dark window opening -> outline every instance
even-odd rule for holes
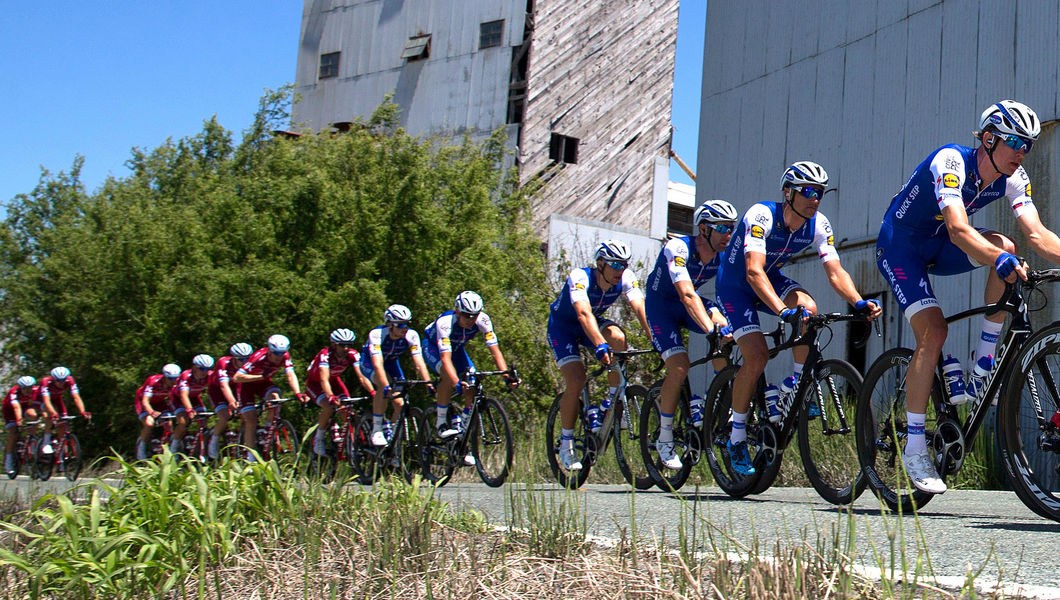
[[[671,203],[668,205],[667,222],[667,230],[682,235],[690,235],[693,231],[693,224],[694,208]]]
[[[429,58],[430,48],[431,34],[420,34],[409,38],[407,42],[401,58],[410,61],[423,60]]]
[[[322,54],[320,58],[318,79],[323,79],[337,77],[339,73],[340,56],[341,52],[334,52],[332,53]]]
[[[578,151],[579,139],[554,133],[551,134],[549,153],[549,158],[554,162],[559,162],[572,164],[576,164],[578,160]]]
[[[502,44],[502,40],[504,25],[504,19],[495,21],[485,22],[480,24],[480,39],[479,48],[482,49],[500,46]]]

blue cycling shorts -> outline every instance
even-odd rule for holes
[[[555,321],[550,314],[547,330],[549,340],[558,368],[570,362],[581,362],[579,351],[579,345],[595,350],[595,346],[590,343],[578,321]],[[613,325],[617,328],[618,324],[611,320],[597,318],[598,327],[601,331],[606,327]]]
[[[468,355],[465,348],[462,346],[451,351],[451,360],[458,377],[462,378],[466,373],[475,368],[474,363]],[[440,354],[436,346],[430,344],[425,349],[423,353],[427,364],[431,371],[440,375],[440,367],[441,359]]]
[[[719,281],[716,291],[718,298],[718,303],[721,307],[733,332],[733,338],[737,340],[748,333],[761,331],[758,312],[774,314],[761,300],[749,284],[731,287],[721,286]],[[767,275],[775,293],[783,300],[792,292],[798,290],[806,291],[799,283],[789,278],[778,270]]]
[[[405,379],[402,369],[396,357],[384,360],[384,369],[391,383],[395,381]],[[375,382],[373,378],[374,372],[374,368],[371,362],[371,358],[367,354],[363,354],[362,359],[360,363],[362,374],[371,381]]]
[[[681,329],[686,329],[695,333],[704,333],[691,317],[681,302],[662,298],[657,294],[648,293],[646,298],[645,305],[645,310],[654,347],[664,361],[675,354],[687,353]]]

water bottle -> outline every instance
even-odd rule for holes
[[[597,433],[600,429],[602,425],[598,407],[595,405],[590,404],[585,411],[590,430],[594,433]]]
[[[994,359],[992,355],[987,355],[978,358],[966,383],[966,392],[977,406],[983,400],[989,376],[994,366]]]
[[[959,360],[948,354],[942,365],[942,370],[949,403],[953,405],[958,405],[966,403],[970,399],[966,391],[963,370]]]
[[[612,404],[612,399],[609,393],[601,402],[599,406],[599,410],[601,414],[606,414]]]
[[[765,398],[768,414],[769,421],[773,423],[779,423],[782,419],[784,415],[783,407],[780,402],[782,402],[778,388],[772,384],[768,384],[765,389]]]
[[[471,415],[472,411],[471,407],[465,407],[461,414],[461,422],[460,420],[461,428],[461,433],[471,422]]]
[[[463,424],[462,413],[457,413],[459,414],[454,415],[450,420],[451,427],[459,432],[463,432]]]
[[[694,394],[690,400],[690,418],[692,426],[699,429],[703,424],[704,408],[705,403],[704,398],[697,394]]]

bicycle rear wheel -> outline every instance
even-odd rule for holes
[[[591,466],[587,454],[587,436],[592,435],[584,429],[584,420],[580,417],[575,421],[574,436],[574,455],[582,463],[582,470],[568,471],[561,466],[559,459],[560,438],[562,426],[560,420],[560,407],[562,394],[558,394],[550,409],[546,423],[546,453],[550,468],[560,485],[569,489],[579,489],[587,479]],[[579,402],[578,413],[583,414],[580,400]]]
[[[269,460],[275,460],[280,467],[285,469],[289,468],[291,469],[295,468],[298,458],[299,444],[299,439],[292,425],[287,420],[281,420],[277,425],[269,444]]]
[[[906,373],[913,351],[905,348],[896,348],[884,352],[870,367],[865,377],[856,411],[855,426],[858,456],[865,478],[875,493],[892,511],[911,512],[916,508],[922,507],[935,496],[914,488],[903,466],[902,455],[907,436]],[[943,398],[941,386],[935,377],[927,407],[925,429],[928,451],[935,459],[935,451],[932,443],[937,429],[938,417],[935,409]],[[947,473],[939,473],[944,480]]]
[[[997,413],[1000,448],[1008,479],[1017,495],[1026,506],[1040,516],[1060,522],[1060,429],[1050,420],[1060,408],[1060,383],[1057,378],[1060,373],[1060,325],[1054,324],[1038,332],[1024,343],[1014,362],[1016,366],[1009,375]]]
[[[357,425],[352,436],[348,441],[347,455],[352,469],[357,477],[359,483],[370,486],[374,481],[377,469],[377,453],[371,443],[373,424],[371,414],[361,416],[357,421]]]
[[[431,425],[429,416],[425,416],[425,422],[422,428],[422,436],[423,472],[424,478],[440,487],[448,483],[456,467],[453,454],[452,446],[457,443],[458,435],[448,439],[441,439]]]
[[[333,446],[329,430],[325,440],[326,453],[322,456],[315,453],[313,446],[317,429],[313,428],[309,433],[309,442],[303,447],[303,451],[307,456],[307,464],[306,471],[309,478],[324,483],[328,483],[332,481],[336,472],[337,462],[335,458],[337,451]]]
[[[59,450],[65,477],[70,481],[76,481],[82,469],[83,464],[81,452],[81,446],[79,440],[76,435],[72,433],[68,433],[62,446]]]
[[[478,410],[474,421],[470,423],[468,433],[471,452],[476,460],[476,469],[483,482],[490,487],[499,487],[504,483],[511,469],[514,451],[513,440],[508,417],[502,404],[496,399],[487,397],[478,400]]]
[[[424,411],[417,407],[410,406],[405,414],[401,428],[400,436],[392,441],[394,455],[400,457],[401,473],[405,480],[411,483],[416,475],[424,476],[425,466],[421,443],[426,432]]]
[[[36,449],[34,457],[34,467],[38,479],[42,481],[46,481],[50,479],[56,459],[55,448],[55,443],[52,444],[53,453],[45,453],[41,451],[44,443],[38,443]]]
[[[689,398],[683,393],[679,396],[672,422],[672,433],[675,453],[680,457],[682,464],[680,469],[672,470],[664,467],[658,453],[658,439],[661,427],[659,397],[654,391],[660,387],[654,385],[642,407],[639,426],[640,447],[641,456],[646,470],[656,487],[663,491],[674,492],[680,489],[686,483],[694,463],[698,462],[701,445],[700,432],[691,426]]]
[[[642,407],[647,403],[648,389],[642,385],[631,385],[626,388],[625,397],[614,433],[614,442],[617,460],[624,479],[637,490],[646,490],[655,485],[655,481],[645,466],[640,441],[640,424]]]
[[[799,449],[806,474],[816,491],[828,502],[840,505],[850,504],[861,494],[866,485],[862,470],[857,460],[857,444],[854,429],[854,419],[863,378],[853,366],[842,360],[832,359],[819,362],[814,370],[812,379],[800,399],[799,430]],[[820,416],[809,416],[811,403],[820,409]]]
[[[716,375],[708,388],[704,406],[703,445],[709,467],[715,482],[727,495],[740,498],[755,492],[762,476],[762,470],[757,467],[755,473],[743,475],[733,470],[727,446],[732,427],[731,415],[732,393],[732,383],[738,369],[738,365],[729,365]],[[755,460],[758,452],[757,439],[759,429],[758,416],[752,404],[747,423],[747,444],[753,462],[762,463]]]

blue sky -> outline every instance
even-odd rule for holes
[[[6,2],[0,29],[0,78],[8,87],[0,103],[6,127],[5,141],[0,147],[0,202],[5,204],[16,194],[31,191],[39,179],[41,166],[52,172],[68,171],[77,153],[86,157],[81,179],[91,192],[110,175],[121,177],[129,174],[124,165],[133,147],[153,148],[170,137],[177,138],[198,133],[204,120],[216,114],[221,125],[237,133],[247,127],[265,88],[276,88],[294,80],[302,2],[295,0],[86,1],[56,0],[49,2]],[[701,0],[681,1],[673,117],[675,151],[694,169],[706,4]],[[672,163],[671,180],[692,182]]]

